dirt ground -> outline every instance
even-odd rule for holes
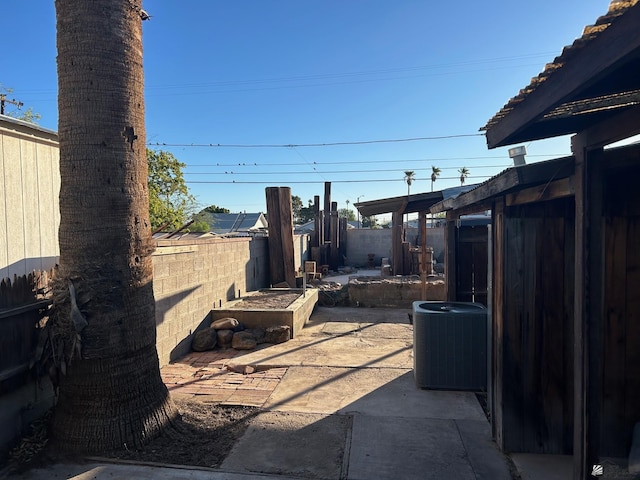
[[[258,413],[259,409],[251,407],[229,407],[199,402],[192,399],[173,398],[182,417],[175,432],[157,438],[140,450],[119,451],[104,453],[104,457],[145,462],[152,462],[210,467],[218,467],[229,453],[236,442],[244,433],[248,426],[250,419]]]
[[[258,292],[246,297],[233,305],[232,309],[285,309],[298,298],[300,297],[300,293],[294,292]]]
[[[100,453],[95,456],[132,461],[210,467],[219,467],[237,441],[245,432],[251,419],[261,410],[256,408],[239,406],[229,407],[196,401],[192,399],[173,397],[182,419],[177,422],[176,429],[155,439],[140,450],[122,450]],[[3,473],[15,473],[57,462],[71,456],[59,452],[54,445],[48,445],[43,436],[43,432],[38,432],[41,447],[28,456],[15,451],[10,455],[7,470],[3,470],[0,462],[0,479]],[[33,445],[34,441],[27,444]]]

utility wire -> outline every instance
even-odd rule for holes
[[[270,185],[276,183],[272,181],[200,181],[196,180],[192,181],[186,180],[185,183],[190,184],[261,184]],[[404,179],[381,179],[367,180],[361,179],[359,180],[335,180],[331,182],[332,184],[337,183],[361,183],[400,182],[405,183]],[[291,181],[287,180],[286,184],[325,184],[324,180],[298,181]],[[459,180],[458,176],[454,177],[438,177],[438,180]],[[475,178],[482,179],[491,178],[491,176],[468,176],[465,178]],[[414,178],[414,181],[426,180],[430,180],[430,178]]]
[[[436,140],[462,138],[469,137],[483,137],[484,133],[475,133],[473,134],[463,134],[439,136],[427,137],[419,137],[396,139],[373,140],[344,142],[311,143],[303,144],[223,144],[217,143],[201,144],[193,143],[189,144],[155,143],[148,143],[147,146],[157,146],[178,147],[182,148],[187,147],[193,147],[200,148],[204,147],[231,148],[288,148],[311,147],[345,146],[348,145],[358,145],[407,142]]]
[[[505,161],[505,155],[500,156],[464,157],[450,157],[411,159],[381,160],[347,161],[324,161],[320,162],[316,161],[311,162],[313,166],[360,164],[371,165],[369,164],[383,163],[385,164],[392,163],[427,162],[456,161],[491,160],[499,159]],[[237,163],[224,163],[208,164],[188,163],[187,167],[242,167],[265,166],[269,167],[278,166],[300,166],[299,162],[270,163],[254,162],[239,162]],[[528,153],[527,158],[542,157],[557,158],[566,154],[547,154],[529,155]],[[498,167],[501,165],[480,166],[472,165],[473,168],[487,168]],[[460,168],[458,167],[438,167],[442,170]]]
[[[312,173],[321,174],[333,174],[362,173],[398,172],[398,169],[378,169],[356,170],[327,171],[317,170],[314,167],[313,172],[305,171],[291,171],[269,172],[241,172],[235,171],[213,172],[183,172],[184,175],[227,175],[231,174],[236,175],[304,175]],[[506,168],[512,165],[495,165],[493,166],[474,166],[469,168]],[[415,168],[414,171],[431,171],[431,168]],[[447,170],[458,169],[462,167],[446,167]]]

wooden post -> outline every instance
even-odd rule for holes
[[[325,182],[324,187],[325,187],[324,196],[324,241],[330,241],[331,237],[330,230],[330,222],[331,200],[331,182]]]
[[[340,242],[339,253],[340,251],[339,265],[345,265],[346,252],[347,242],[347,227],[348,221],[346,217],[344,217],[339,219],[339,236]]]
[[[590,152],[586,146],[588,139],[577,135],[572,138],[572,149],[575,160],[574,186],[575,190],[575,279],[574,302],[574,440],[573,445],[574,469],[574,480],[586,478],[591,472],[593,465],[599,461],[599,448],[601,413],[600,402],[602,386],[602,313],[603,309],[601,294],[603,290],[602,277],[602,228],[600,215],[602,210],[601,165],[596,165],[597,155],[602,153],[602,149]]]
[[[340,247],[339,228],[339,221],[337,207],[337,202],[332,202],[332,209],[330,215],[330,237],[331,243],[330,258],[329,265],[332,270],[337,271],[339,263],[339,251]]]
[[[492,429],[493,436],[500,449],[504,450],[503,388],[504,376],[503,362],[504,356],[503,336],[504,326],[504,251],[505,247],[504,234],[504,200],[502,196],[494,202],[492,210],[492,234],[493,238],[492,263],[488,268],[492,268],[492,305],[491,316],[492,326],[491,330],[492,336],[492,349],[491,356],[492,360],[490,380],[491,390],[490,395],[491,401],[490,405]],[[449,222],[447,217],[447,233],[449,230]]]
[[[457,301],[457,296],[456,260],[457,242],[457,224],[458,216],[451,211],[446,212],[445,243],[445,277],[446,297],[448,301]]]
[[[314,230],[313,247],[318,247],[324,243],[324,223],[321,210],[320,209],[320,198],[317,194],[314,198]]]
[[[427,214],[426,210],[419,212],[419,223],[421,243],[420,262],[421,292],[421,300],[427,300],[426,296],[427,296],[427,248],[426,234],[427,230],[426,226]]]
[[[294,289],[296,285],[293,234],[293,220],[291,200],[291,191],[289,187],[266,187],[266,199],[269,235],[268,241],[269,247],[270,279],[272,286],[284,282]]]
[[[402,235],[403,212],[392,212],[392,266],[394,275],[403,275]]]

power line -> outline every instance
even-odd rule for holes
[[[361,161],[324,161],[320,162],[314,161],[309,164],[315,166],[357,164],[363,164],[367,165],[379,163],[394,163],[425,162],[458,161],[487,160],[496,160],[494,159],[506,160],[505,155],[499,156],[463,157],[449,157],[410,159],[367,160]],[[269,167],[278,166],[300,166],[299,162],[270,163],[254,162],[239,162],[237,163],[226,163],[206,164],[188,163],[187,167],[242,167],[265,166]],[[541,157],[550,158],[557,158],[566,154],[544,154],[532,155],[528,154],[527,158]],[[477,166],[473,164],[472,168],[487,168],[498,167],[502,165]],[[440,167],[441,170],[452,169],[456,169],[460,167]]]
[[[227,185],[236,184],[255,184],[270,185],[280,182],[266,181],[200,181],[196,180],[192,181],[187,180],[185,183],[190,184],[223,184]],[[363,183],[400,182],[405,183],[403,179],[379,179],[367,180],[362,179],[358,180],[335,180],[330,183]],[[292,184],[324,184],[324,180],[298,181],[290,181],[288,180],[282,183]],[[438,180],[459,180],[458,176],[454,177],[438,177]],[[465,178],[474,178],[481,179],[492,178],[488,175],[486,176],[468,176]],[[414,181],[425,180],[430,180],[430,178],[414,178]]]
[[[235,171],[213,172],[184,172],[184,175],[265,175],[306,175],[314,173],[317,174],[333,174],[364,173],[398,172],[400,171],[397,169],[378,169],[356,170],[328,171],[319,171],[314,168],[312,172],[308,171],[263,172],[239,172]],[[506,168],[512,165],[494,165],[492,166],[474,166],[468,168]],[[432,168],[415,168],[414,171],[430,171]],[[445,167],[440,169],[444,169],[448,170],[462,168],[460,167]]]
[[[218,148],[288,148],[311,147],[320,147],[337,146],[394,143],[437,140],[484,136],[484,133],[476,133],[472,134],[462,134],[427,137],[419,137],[396,139],[392,139],[340,142],[315,143],[299,144],[223,144],[217,143],[201,144],[193,143],[189,144],[155,143],[148,143],[147,146],[162,146],[173,147]]]

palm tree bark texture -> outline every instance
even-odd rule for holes
[[[143,85],[141,0],[56,0],[59,98],[59,129],[61,182],[59,242],[60,246],[59,285],[72,285],[60,301],[54,300],[53,311],[58,320],[57,329],[73,329],[73,323],[61,321],[69,314],[71,299],[86,320],[86,325],[78,335],[59,381],[57,403],[52,422],[52,436],[57,445],[67,450],[90,452],[141,446],[169,426],[177,413],[161,379],[156,344],[155,305],[152,280],[153,276],[151,255],[154,249],[149,220]],[[68,332],[67,338],[76,338],[76,332]]]

